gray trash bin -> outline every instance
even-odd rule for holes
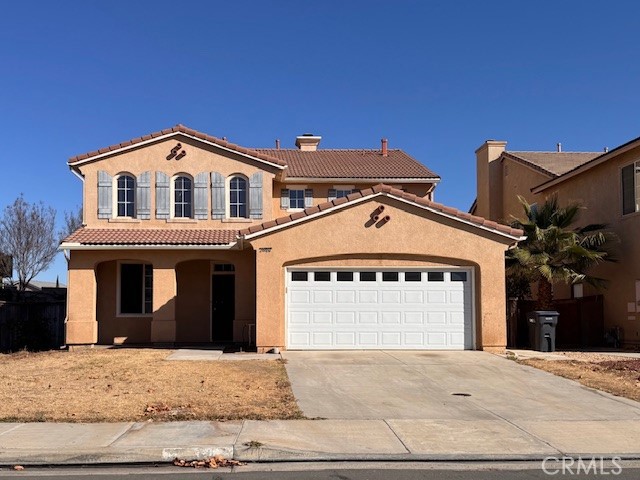
[[[551,352],[555,351],[555,333],[559,315],[558,311],[534,311],[528,313],[527,318],[529,329],[529,339],[530,347],[534,350],[544,352]]]

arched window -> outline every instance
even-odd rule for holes
[[[120,175],[117,179],[117,217],[126,217],[133,218],[135,210],[135,181],[133,177],[128,175]]]
[[[247,181],[244,177],[236,176],[230,179],[229,187],[230,213],[230,218],[248,218],[247,199]]]
[[[192,192],[192,180],[185,176],[179,176],[174,179],[174,218],[192,218],[192,201],[193,197]]]

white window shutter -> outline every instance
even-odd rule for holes
[[[196,174],[194,181],[194,218],[201,220],[205,220],[208,219],[208,200],[209,178],[209,174],[206,172]]]
[[[156,172],[156,218],[161,219],[170,219],[170,193],[169,176],[162,172]]]
[[[287,189],[281,189],[281,200],[280,205],[281,209],[288,209],[290,205],[289,190]]]
[[[104,171],[98,171],[98,218],[103,219],[107,219],[112,217],[112,200],[113,180],[111,175]]]
[[[313,189],[305,189],[305,208],[312,207],[313,205]]]
[[[249,217],[253,219],[261,219],[263,216],[263,173],[260,171],[254,173],[249,180]]]
[[[212,196],[212,219],[223,219],[225,216],[225,180],[222,174],[215,172],[211,172]]]
[[[151,172],[147,171],[148,172],[143,172],[136,178],[136,218],[143,220],[147,220],[151,218],[150,202]]]

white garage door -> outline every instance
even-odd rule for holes
[[[337,349],[473,349],[472,303],[472,273],[470,269],[430,270],[393,270],[289,269],[287,273],[287,348],[292,350]]]

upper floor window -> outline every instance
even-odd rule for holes
[[[305,189],[289,189],[289,208],[294,209],[301,209],[305,208]]]
[[[133,177],[128,175],[122,175],[117,178],[117,217],[126,217],[133,218],[135,210],[135,181]]]
[[[640,161],[626,166],[622,168],[621,172],[622,194],[622,211],[623,215],[640,211]]]
[[[229,213],[231,218],[248,218],[247,199],[248,196],[247,191],[247,180],[244,178],[239,176],[235,176],[230,179],[229,188]]]
[[[335,200],[337,198],[345,197],[349,195],[355,191],[355,186],[351,185],[336,185],[333,189],[329,189],[328,200],[329,201]]]
[[[191,179],[185,176],[179,176],[174,179],[174,218],[192,218],[193,196],[193,189],[192,191],[193,184]]]

